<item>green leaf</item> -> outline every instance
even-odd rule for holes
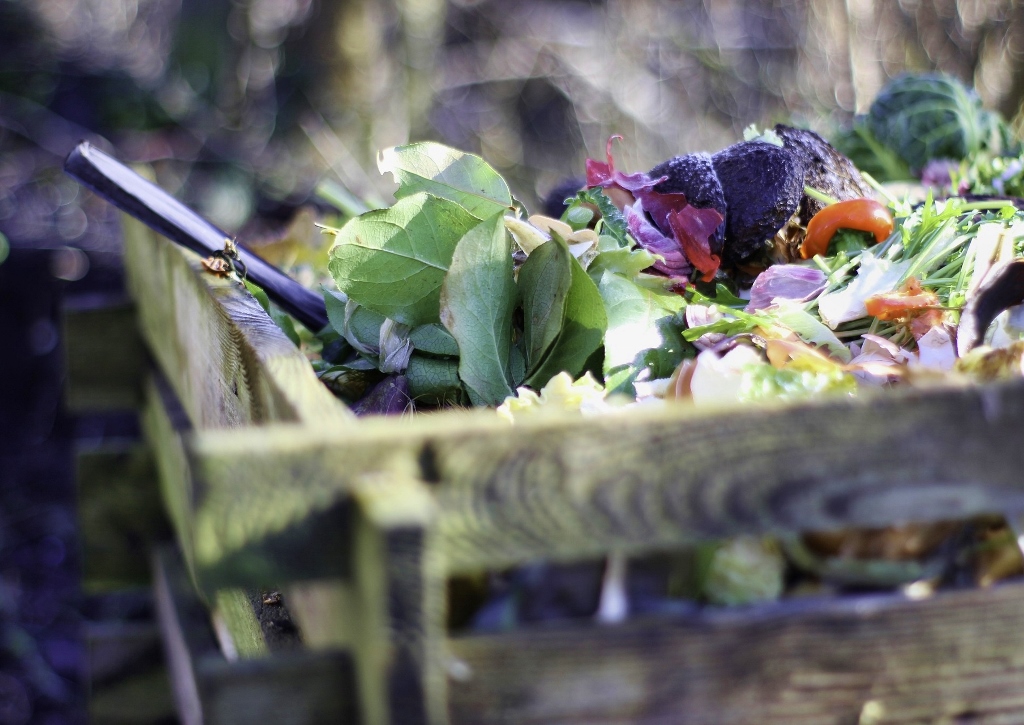
[[[457,403],[462,396],[462,386],[458,374],[458,361],[451,359],[439,359],[413,354],[409,360],[405,373],[408,383],[410,397],[419,404],[432,404]]]
[[[473,227],[459,240],[441,290],[441,321],[458,343],[460,353],[459,374],[475,404],[498,405],[511,393],[509,368],[512,324],[516,295],[511,256],[501,211]]]
[[[541,364],[527,379],[527,385],[540,389],[555,375],[563,371],[575,378],[582,370],[591,354],[601,346],[608,323],[601,294],[597,286],[578,262],[570,254],[571,284],[565,302],[564,316],[560,334]],[[557,244],[562,247],[566,243],[555,235],[549,245]]]
[[[873,246],[875,239],[871,233],[862,231],[841,228],[836,231],[829,243],[826,256],[833,256],[843,253],[850,255],[860,252]]]
[[[535,248],[519,270],[518,285],[523,304],[525,348],[527,367],[531,374],[535,371],[562,330],[566,301],[572,281],[571,256],[565,243],[556,243],[552,240]]]
[[[459,353],[458,343],[443,326],[438,323],[432,323],[427,325],[419,326],[410,331],[409,338],[416,350],[426,354],[445,357],[457,357]]]
[[[656,324],[665,341],[661,346],[640,351],[630,364],[615,369],[606,376],[606,390],[610,393],[622,393],[636,398],[635,382],[645,370],[649,379],[668,378],[684,359],[696,355],[696,349],[684,340],[680,332],[680,326],[685,325],[681,314],[659,318]]]
[[[630,279],[605,271],[598,286],[608,318],[608,328],[605,337],[605,359],[604,366],[606,374],[618,367],[631,363],[639,352],[647,349],[660,347],[665,341],[657,323],[659,319],[676,313],[685,303],[682,297],[666,290],[658,290],[652,287],[638,285]]]
[[[382,150],[378,162],[380,173],[391,172],[400,187],[395,195],[401,199],[420,192],[426,192],[455,202],[479,219],[486,219],[500,210],[504,211],[512,206],[512,200],[508,186],[499,174],[480,157],[455,150],[435,142],[423,142]]]
[[[628,226],[622,213],[614,204],[609,197],[604,194],[600,187],[592,187],[580,191],[570,204],[570,208],[583,204],[596,206],[601,213],[601,233],[609,235],[614,238],[619,245],[626,248],[631,248],[634,244],[628,233]]]
[[[324,287],[323,292],[329,320],[332,326],[355,350],[364,355],[377,356],[379,353],[380,331],[386,319],[383,315],[359,305],[342,293],[338,293]]]
[[[454,202],[424,193],[419,193],[402,199],[389,209],[371,211],[349,222],[336,233],[336,241],[331,250],[329,268],[340,290],[357,303],[396,321],[413,327],[438,321],[440,289],[457,243],[479,220]]]
[[[651,253],[642,248],[630,249],[616,246],[616,248],[600,251],[587,270],[595,282],[599,282],[605,270],[629,278],[633,278],[654,264],[657,260]],[[602,236],[601,240],[609,238]]]
[[[517,388],[522,385],[526,377],[527,372],[526,365],[526,359],[521,346],[522,340],[517,344],[513,344],[510,348],[510,364],[509,364],[511,379],[513,388]]]

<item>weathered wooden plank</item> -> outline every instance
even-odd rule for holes
[[[181,560],[172,550],[164,549],[156,557],[154,577],[159,620],[167,655],[178,714],[185,725],[248,725],[270,721],[276,725],[317,725],[328,722],[347,723],[358,722],[355,678],[351,660],[345,653],[293,651],[229,663],[220,652],[210,625],[207,611],[195,594]]]
[[[141,388],[146,366],[146,353],[135,324],[135,307],[126,296],[90,295],[68,298],[63,309],[63,333],[67,375],[64,398],[71,412],[138,408],[141,403]]]
[[[196,552],[208,538],[202,531],[208,524],[196,520],[195,511],[203,509],[216,492],[194,478],[188,453],[202,434],[194,430],[171,389],[161,376],[154,376],[146,388],[146,402],[143,413],[143,430],[156,459],[163,499],[190,571],[201,590],[210,597],[220,589],[235,587],[275,587],[290,581],[331,576],[347,578],[350,574],[351,503],[345,491],[333,490],[331,499],[322,499],[299,511],[289,502],[295,500],[291,493],[296,472],[275,472],[276,479],[237,479],[232,494],[237,498],[227,502],[223,512],[227,518],[217,522],[249,544],[215,558]],[[269,518],[284,521],[281,525],[260,527]],[[263,490],[259,483],[270,483],[269,490]],[[253,510],[263,513],[251,517]],[[284,429],[299,428],[288,424]]]
[[[709,610],[697,615],[642,619],[615,626],[586,625],[541,627],[504,635],[458,637],[448,643],[460,678],[449,683],[452,722],[485,725],[501,723],[580,723],[720,725],[753,723],[787,725],[844,725],[851,723],[1024,722],[1024,588],[1020,584],[985,590],[954,591],[916,602],[896,595],[788,601],[776,604],[731,610]]]
[[[159,374],[155,374],[146,381],[141,422],[144,436],[152,453],[157,470],[160,490],[166,513],[170,519],[189,570],[194,571],[192,510],[193,506],[192,480],[185,453],[185,437],[191,432],[191,425],[170,389],[168,384]]]
[[[679,405],[586,418],[559,416],[509,426],[490,413],[453,413],[407,420],[366,420],[344,433],[278,426],[238,432],[210,431],[196,438],[190,450],[191,466],[205,493],[193,510],[197,556],[208,568],[264,539],[267,532],[298,526],[308,511],[322,510],[374,472],[430,482],[439,504],[438,531],[447,569],[454,572],[509,565],[537,558],[571,559],[599,555],[611,550],[638,551],[745,533],[783,533],[958,518],[982,512],[1024,509],[1024,449],[1017,440],[1024,427],[1024,380],[996,386],[896,391],[868,399],[706,412]]]
[[[336,618],[354,619],[352,649],[355,656],[362,712],[366,722],[409,725],[446,723],[446,693],[442,664],[444,577],[433,557],[428,534],[435,513],[433,499],[418,482],[391,478],[365,482],[353,492],[359,510],[353,538],[355,599],[353,610],[335,613]]]
[[[198,256],[171,243],[126,215],[123,224],[126,243],[125,264],[130,289],[137,305],[141,332],[162,370],[167,377],[194,425],[200,429],[238,426],[276,421],[303,421],[320,426],[345,425],[355,417],[317,380],[308,362],[236,279],[222,278],[205,271]]]
[[[150,550],[155,544],[168,540],[172,533],[160,499],[155,465],[149,449],[139,442],[125,445],[112,444],[76,452],[76,476],[78,491],[78,517],[83,556],[83,584],[89,591],[148,585],[150,581]]]

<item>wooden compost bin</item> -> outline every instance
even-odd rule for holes
[[[568,417],[509,424],[487,411],[358,420],[319,383],[306,361],[238,282],[205,273],[198,259],[128,218],[126,262],[139,328],[159,371],[146,386],[144,424],[182,556],[165,552],[157,559],[156,586],[178,702],[185,722],[530,723],[1024,723],[1024,584],[950,591],[917,601],[900,594],[804,599],[685,615],[642,616],[614,626],[580,622],[527,626],[510,633],[450,636],[444,629],[446,576],[537,561],[592,558],[614,551],[639,553],[737,534],[782,533],[960,518],[978,513],[1024,511],[1024,380],[998,386],[902,391],[862,399],[714,412],[669,406],[588,418]],[[271,652],[241,590],[261,587],[280,589],[303,638],[302,649]],[[241,657],[229,662],[215,644],[205,606],[216,609]]]

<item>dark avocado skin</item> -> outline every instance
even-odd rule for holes
[[[808,161],[802,154],[794,153],[789,149],[761,141],[743,141],[712,155],[713,168],[721,184],[729,213],[726,220],[726,244],[723,253],[723,261],[730,263],[740,262],[764,249],[766,241],[772,238],[797,210],[801,202]]]
[[[805,184],[836,199],[841,200],[870,196],[872,191],[852,162],[833,147],[819,135],[812,131],[779,124],[773,129],[784,140],[785,148],[802,157],[806,165]],[[824,207],[824,203],[805,196],[800,205],[800,221],[805,227],[811,217]]]
[[[719,255],[723,250],[726,230],[727,204],[723,189],[713,167],[711,154],[700,152],[674,157],[652,168],[647,174],[653,179],[668,177],[653,188],[658,193],[681,193],[685,195],[689,204],[697,208],[714,208],[722,215],[723,221],[709,239],[709,244],[712,252]]]

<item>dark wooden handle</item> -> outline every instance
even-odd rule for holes
[[[225,238],[230,238],[224,232],[157,186],[140,176],[125,165],[86,142],[82,142],[71,152],[65,163],[65,171],[85,186],[164,236],[196,253],[207,256],[223,249]],[[265,290],[269,298],[313,332],[318,332],[328,325],[325,303],[318,294],[304,287],[281,271],[238,244],[238,255],[246,267],[248,278]]]

